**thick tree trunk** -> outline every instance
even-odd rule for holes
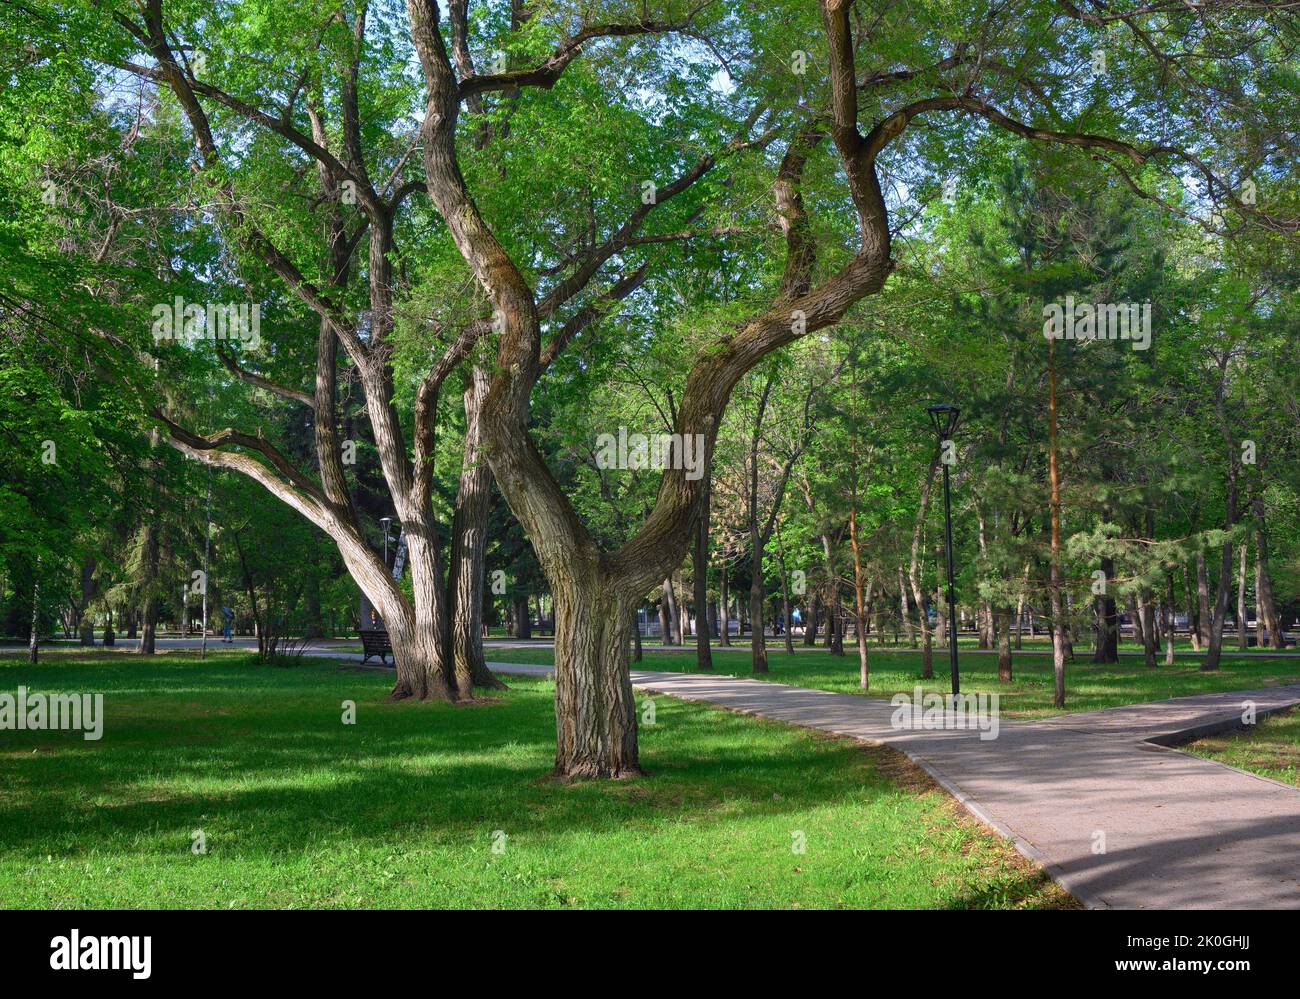
[[[635,704],[627,668],[627,655],[634,600],[623,595],[619,586],[593,566],[574,559],[565,578],[550,573],[556,612],[555,660],[557,748],[555,774],[562,779],[634,777],[639,773]]]

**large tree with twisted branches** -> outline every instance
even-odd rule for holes
[[[75,19],[103,26],[104,41],[78,54],[152,82],[174,98],[195,139],[195,169],[210,176],[232,247],[257,260],[320,320],[312,391],[282,384],[230,357],[233,374],[310,410],[318,467],[301,470],[257,435],[231,429],[200,434],[159,411],[172,443],[194,457],[250,475],[332,535],[353,576],[390,623],[403,696],[466,696],[473,682],[473,653],[458,650],[452,636],[476,625],[472,594],[481,586],[481,454],[536,551],[556,604],[557,775],[616,778],[640,772],[627,654],[633,610],[649,587],[680,566],[707,498],[704,483],[668,468],[647,519],[618,550],[602,550],[581,521],[531,435],[531,403],[540,382],[584,331],[600,328],[665,271],[665,248],[772,226],[747,291],[754,312],[693,352],[676,409],[676,432],[702,436],[707,458],[734,385],[764,357],[798,338],[833,325],[888,282],[908,194],[960,170],[960,161],[996,132],[1074,152],[1134,191],[1221,232],[1247,223],[1295,234],[1295,23],[1292,3],[1238,2],[897,4],[884,0],[765,3],[482,3],[407,0],[405,12],[355,3],[295,17],[292,29],[256,33],[285,41],[271,76],[235,72],[238,38],[218,25],[245,5],[143,3],[75,8]],[[582,141],[581,131],[546,122],[546,107],[581,108],[584,91],[563,86],[586,62],[594,66],[583,83],[617,88],[609,103],[662,124],[679,104],[695,115],[687,142],[655,159],[650,198],[592,183],[577,198],[550,189],[531,204],[505,200],[500,192],[546,181],[547,143]],[[398,235],[422,192],[437,213],[413,237],[445,244],[474,283],[451,318],[426,317],[426,359],[405,433],[394,396]],[[336,389],[340,345],[362,390],[386,481],[410,543],[414,600],[405,598],[361,536],[341,465]],[[237,162],[259,143],[316,178],[318,245],[284,246],[273,212],[243,196]],[[463,373],[470,434],[448,568],[429,496],[440,388]],[[769,176],[763,205],[732,206],[733,186],[716,181],[723,164]],[[36,8],[53,23],[71,16],[62,4]],[[419,69],[392,60],[409,40]],[[715,59],[713,80],[698,68]]]

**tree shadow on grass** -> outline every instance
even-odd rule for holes
[[[655,725],[642,728],[642,759],[651,776],[638,781],[556,784],[545,779],[554,759],[554,723],[549,690],[532,688],[505,695],[499,703],[469,710],[448,705],[383,704],[380,690],[358,702],[357,725],[341,724],[338,695],[320,691],[305,699],[251,696],[216,698],[125,697],[108,716],[102,742],[85,743],[77,733],[5,733],[0,763],[9,791],[0,796],[0,851],[74,855],[184,837],[202,824],[237,831],[241,851],[297,851],[313,836],[390,841],[410,835],[458,842],[485,834],[508,818],[514,834],[548,836],[576,832],[600,833],[679,820],[705,824],[742,816],[773,816],[835,804],[868,805],[879,797],[901,794],[853,745],[766,723],[661,699]]]

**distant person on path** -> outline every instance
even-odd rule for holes
[[[224,621],[223,626],[223,643],[233,644],[232,629],[234,616],[234,612],[231,608],[223,606],[221,609]]]

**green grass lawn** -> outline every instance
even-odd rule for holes
[[[1286,783],[1300,786],[1300,711],[1293,709],[1260,720],[1253,728],[1200,740],[1180,748],[1186,752],[1212,759]]]
[[[202,663],[194,653],[171,652],[145,661],[120,653],[68,653],[46,654],[34,669],[16,655],[0,655],[0,691],[101,692],[106,696],[104,738],[89,743],[73,732],[0,731],[0,907],[954,907],[1061,907],[1074,901],[1000,839],[970,818],[897,753],[661,697],[656,699],[656,724],[641,727],[642,762],[651,775],[635,781],[562,784],[548,778],[554,751],[553,687],[544,680],[517,679],[498,697],[470,706],[384,702],[392,677],[309,660],[291,668],[256,666],[246,654],[219,650]],[[356,725],[341,724],[342,701],[356,701]],[[207,853],[192,853],[194,831],[203,830]],[[806,853],[792,852],[795,833],[806,839]],[[497,830],[504,834],[504,852],[492,850]]]
[[[1093,666],[1082,651],[1074,664],[1066,666],[1067,711],[1082,711],[1186,695],[1300,682],[1300,659],[1273,659],[1225,656],[1220,670],[1212,674],[1199,671],[1200,657],[1177,656],[1174,666],[1147,669],[1141,659],[1123,658],[1117,666]],[[871,688],[863,692],[859,686],[857,650],[851,646],[841,658],[824,651],[801,651],[790,657],[780,645],[769,648],[769,673],[755,678],[798,686],[885,698],[902,691],[910,693],[918,683],[927,691],[947,692],[950,685],[946,650],[936,650],[933,680],[920,681],[921,658],[918,654],[870,649]],[[1015,656],[1013,683],[998,683],[996,656],[958,654],[963,693],[996,692],[1001,695],[1000,708],[1010,718],[1034,718],[1061,713],[1052,707],[1053,677],[1050,653]],[[697,660],[693,651],[645,651],[640,669],[695,673]],[[747,649],[713,649],[714,672],[753,677],[751,656]],[[551,648],[486,650],[491,662],[554,663]]]

